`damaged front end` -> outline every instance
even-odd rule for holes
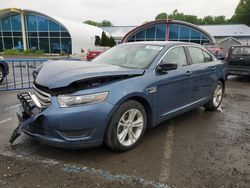
[[[9,141],[12,145],[15,140],[20,136],[24,128],[29,125],[33,123],[43,116],[40,113],[48,107],[51,103],[51,98],[50,94],[48,94],[38,89],[34,86],[34,90],[31,92],[18,93],[17,97],[21,103],[18,105],[16,113],[18,118],[19,123],[18,127],[14,130],[12,135]]]
[[[69,137],[71,137],[72,132],[65,133],[64,130],[68,128],[61,128],[60,132],[58,133],[50,128],[46,128],[46,130],[42,130],[44,127],[39,124],[48,118],[48,116],[52,116],[57,118],[57,114],[59,111],[63,113],[60,104],[55,100],[62,96],[71,95],[79,91],[98,88],[106,86],[115,82],[131,78],[136,76],[140,76],[142,74],[123,74],[121,75],[110,75],[106,76],[89,78],[82,80],[75,81],[68,85],[68,86],[56,88],[49,88],[41,85],[34,81],[33,91],[18,94],[17,97],[20,101],[19,110],[17,110],[17,116],[19,121],[19,125],[14,131],[9,141],[12,145],[16,139],[20,136],[22,132],[29,134],[30,129],[33,134],[32,136],[39,134],[42,132],[42,136],[46,135],[54,135],[59,134],[58,138],[63,134]],[[91,129],[85,129],[85,128],[80,131],[76,131],[79,133],[73,133],[76,135],[81,133],[81,135],[87,135],[91,133]],[[50,106],[57,109],[48,109]],[[52,98],[54,98],[53,106],[52,103]],[[53,124],[52,120],[48,124]],[[47,113],[46,109],[51,110]],[[92,110],[93,112],[96,110]],[[47,126],[47,122],[45,126]]]

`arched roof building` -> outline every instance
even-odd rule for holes
[[[0,51],[7,49],[31,49],[42,50],[47,53],[61,53],[65,52],[74,53],[79,53],[83,49],[85,50],[94,47],[95,43],[95,36],[101,36],[103,30],[97,27],[82,23],[41,13],[37,11],[25,9],[10,8],[0,10]]]
[[[214,38],[214,37],[204,30],[197,26],[193,24],[182,21],[172,20],[156,20],[158,21],[154,21],[147,23],[135,28],[128,33],[123,37],[122,42],[144,41],[177,41],[192,42],[201,44],[208,43],[214,43],[216,42]]]

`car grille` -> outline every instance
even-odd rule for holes
[[[34,90],[33,93],[37,98],[43,109],[44,108],[48,108],[46,107],[50,106],[51,102],[51,95],[38,89],[37,88],[34,84],[33,88],[34,86]]]

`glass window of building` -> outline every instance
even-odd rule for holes
[[[8,17],[3,18],[1,21],[2,25],[1,23],[2,27],[2,31],[5,31],[3,32],[7,31],[11,31],[11,22],[10,24],[11,20],[9,15]]]
[[[27,48],[31,50],[42,50],[46,53],[63,53],[61,52],[71,53],[72,51],[70,34],[68,32],[63,26],[56,22],[45,16],[33,13],[25,13],[25,28],[27,44]],[[17,49],[22,50],[23,48],[22,27],[21,20],[21,14],[12,14],[7,16],[0,18],[0,51],[7,49]]]
[[[4,45],[5,49],[12,49],[13,47],[13,42],[12,37],[4,37],[3,40],[4,38],[3,42],[4,40]]]
[[[154,41],[155,39],[156,29],[155,31],[155,26],[151,27],[150,27],[146,29],[146,40],[149,41]]]
[[[201,44],[208,43],[210,43],[209,39],[204,35],[202,35],[202,37]]]
[[[13,37],[14,48],[17,49],[21,50],[22,48],[23,50],[23,44],[22,37]]]
[[[165,41],[166,39],[166,24],[157,24],[159,25],[149,27],[138,31],[134,35],[129,38],[128,42],[141,41]]]
[[[159,24],[157,25],[156,26],[156,40],[159,41],[165,41],[166,39],[166,24]]]
[[[185,26],[181,26],[180,29],[179,41],[189,42],[190,40],[190,28],[189,28]]]
[[[71,46],[72,46],[71,43],[71,39],[69,38],[61,38],[61,51],[63,52],[67,52],[65,53],[70,52],[72,51]]]
[[[2,51],[6,49],[14,49],[12,48],[19,49],[23,49],[22,33],[21,20],[21,16],[18,14],[12,14],[14,15],[9,15],[1,18],[0,20],[0,24],[1,42],[0,50]]]
[[[71,40],[70,35],[64,27],[53,21],[51,19],[41,15],[27,15],[27,17],[29,17],[31,21],[36,20],[37,25],[35,29],[31,23],[27,22],[27,29],[29,45],[29,49],[33,49],[42,50],[46,53],[63,53],[61,52],[71,53],[71,46],[67,46],[67,45],[71,45]],[[30,24],[31,26],[28,25]]]
[[[51,53],[60,53],[61,52],[60,39],[61,38],[50,38],[50,43]]]
[[[195,27],[191,25],[171,22],[159,23],[158,24],[158,20],[155,24],[141,29],[140,31],[132,32],[133,33],[129,33],[128,37],[127,35],[124,42],[142,41],[144,34],[144,30],[146,31],[146,40],[149,41],[164,41],[168,40],[172,41],[176,41],[191,42],[201,44],[207,43],[211,43],[212,41],[211,37],[207,36],[207,34],[198,28]]]
[[[39,32],[44,32],[42,31],[47,32],[48,32],[48,20],[46,18],[41,16],[37,16],[37,20],[38,28]]]
[[[191,42],[192,42],[200,44],[201,42],[201,35],[202,37],[201,33],[195,30],[191,29],[190,43]]]
[[[135,35],[134,35],[130,37],[128,41],[129,42],[135,42]]]
[[[18,31],[21,32],[22,31],[21,24],[21,16],[19,15],[15,15],[11,16],[11,23],[13,33],[14,31]]]
[[[176,41],[180,40],[179,39],[180,26],[177,24],[170,24],[170,25],[169,40]]]
[[[44,51],[46,53],[50,53],[49,42],[49,38],[39,38],[39,49]]]
[[[28,15],[26,16],[27,24],[27,28],[28,32],[37,31],[37,20],[35,15]]]
[[[145,41],[145,36],[146,38],[145,34],[145,30],[146,29],[142,30],[136,34],[136,41]]]
[[[49,21],[49,29],[52,33],[52,31],[57,32],[61,31],[60,30],[60,26],[56,23],[50,20]]]
[[[38,50],[39,49],[38,46],[39,46],[38,43],[38,38],[36,37],[34,38],[28,38],[29,49],[32,50]]]

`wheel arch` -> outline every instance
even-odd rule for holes
[[[108,118],[107,127],[112,117],[115,112],[120,106],[122,104],[127,101],[132,100],[139,102],[144,108],[146,112],[147,116],[147,128],[149,128],[153,126],[153,114],[152,107],[149,101],[143,96],[139,94],[135,94],[131,95],[124,97],[118,102],[116,104],[113,108]]]
[[[135,97],[131,97],[126,100],[126,101],[129,100],[134,100],[140,103],[141,105],[142,103],[142,105],[146,111],[147,117],[147,128],[149,128],[153,126],[153,116],[152,109],[148,101],[144,98],[140,96],[133,96]]]
[[[223,85],[223,91],[225,91],[225,80],[223,78],[219,78],[218,81],[221,81]]]

